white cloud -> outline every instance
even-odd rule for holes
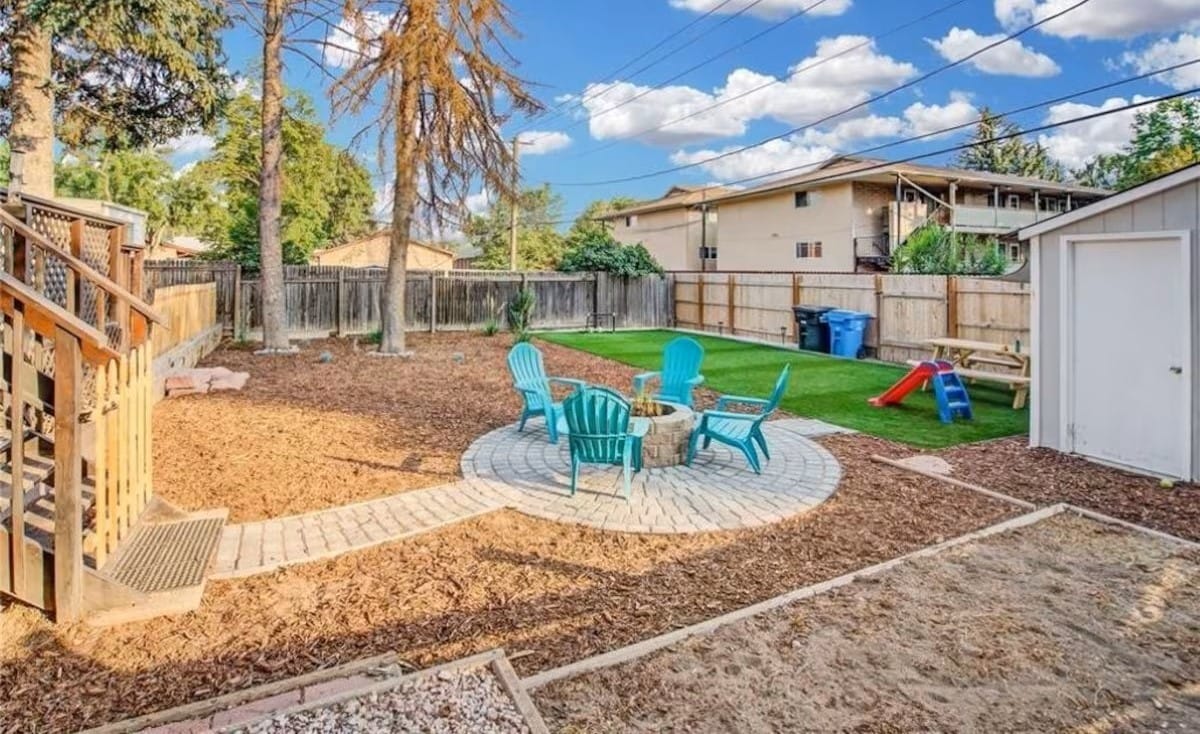
[[[827,131],[812,129],[805,131],[803,139],[806,143],[819,145],[838,150],[844,149],[847,145],[858,141],[873,140],[898,136],[904,132],[904,123],[900,118],[869,115],[864,117],[852,118],[839,123]]]
[[[1046,77],[1058,74],[1061,70],[1057,63],[1047,55],[1033,50],[1014,38],[980,54],[966,63],[987,74],[1033,77]],[[957,61],[989,45],[1005,38],[1005,34],[980,35],[973,30],[954,27],[942,39],[925,39],[948,61]]]
[[[827,129],[813,129],[742,152],[736,152],[740,146],[733,145],[718,149],[676,152],[670,159],[677,165],[697,164],[700,169],[713,176],[727,180],[733,180],[766,175],[776,171],[814,166],[838,154],[847,153],[867,142],[932,133],[945,128],[974,122],[978,117],[978,111],[964,92],[951,92],[948,101],[943,105],[915,103],[906,108],[901,116],[885,116],[871,115],[845,119]],[[731,152],[727,157],[705,163],[710,158]],[[789,170],[779,175],[793,175],[800,170]]]
[[[722,180],[731,181],[757,176],[779,176],[794,175],[806,168],[814,166],[833,156],[835,151],[824,145],[808,143],[803,137],[793,137],[771,141],[755,148],[735,153],[724,158],[701,165],[702,170]],[[686,165],[706,160],[720,154],[736,150],[738,146],[732,146],[720,150],[678,151],[670,157],[675,165]],[[797,169],[778,173],[785,169]]]
[[[381,12],[365,11],[359,20],[344,18],[329,33],[323,46],[324,62],[333,68],[350,68],[388,26],[392,16]]]
[[[1195,28],[1200,21],[1200,0],[1093,0],[1039,27],[1039,31],[1062,38],[1113,39],[1130,38],[1146,33],[1168,31],[1182,27]],[[995,15],[1004,27],[1014,29],[1039,21],[1076,4],[1079,0],[995,0]]]
[[[477,193],[468,195],[464,203],[469,213],[478,215],[485,213],[491,205],[492,199],[491,191],[484,189]]]
[[[214,137],[200,133],[191,133],[167,141],[164,146],[170,154],[184,156],[195,156],[204,155],[212,151],[215,145]]]
[[[1139,73],[1145,73],[1161,68],[1200,58],[1200,35],[1183,33],[1173,40],[1163,39],[1138,52],[1126,52],[1122,57],[1122,62],[1133,67]],[[1200,85],[1200,64],[1193,64],[1153,78],[1178,90],[1188,89]]]
[[[716,9],[715,13],[728,15],[744,11],[749,15],[771,19],[782,18],[814,5],[815,0],[758,0],[734,0],[723,5],[721,0],[670,0],[670,5],[675,8],[700,13],[708,12]],[[852,6],[852,0],[826,0],[808,10],[805,15],[818,16],[837,16],[846,12]]]
[[[197,165],[197,161],[190,161],[181,166],[173,172],[173,178],[178,179],[182,177],[194,169]]]
[[[1132,137],[1132,126],[1139,108],[1134,108],[1061,127],[1049,134],[1041,134],[1038,139],[1050,155],[1072,169],[1080,167],[1095,155],[1117,153]],[[1099,106],[1070,102],[1054,105],[1048,111],[1045,122],[1050,124],[1098,112],[1120,108],[1131,103],[1124,98],[1110,98]],[[1139,102],[1150,98],[1136,95],[1132,101]]]
[[[907,131],[911,135],[916,136],[929,134],[939,130],[969,123],[978,118],[978,109],[970,102],[968,94],[956,91],[950,93],[950,100],[944,105],[914,103],[905,109],[903,115],[908,125]]]
[[[563,149],[569,146],[573,140],[568,134],[558,131],[542,131],[530,130],[520,134],[518,138],[521,144],[521,155],[542,155],[552,153]]]
[[[874,93],[894,86],[917,75],[916,67],[878,52],[871,40],[861,36],[841,36],[818,41],[815,54],[796,63],[783,80],[745,68],[734,69],[727,77],[725,85],[710,92],[682,85],[655,89],[624,82],[588,85],[581,101],[589,117],[590,133],[597,139],[634,138],[654,145],[682,145],[714,138],[741,136],[754,120],[770,118],[792,125],[804,125],[866,100]]]

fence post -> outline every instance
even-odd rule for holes
[[[705,287],[704,272],[698,273],[698,330],[705,331],[705,316],[704,312],[705,308]]]
[[[335,296],[336,300],[336,335],[343,338],[346,334],[345,277],[345,267],[339,267],[337,271]]]
[[[957,279],[953,276],[947,276],[946,288],[947,300],[946,308],[947,312],[947,336],[953,338],[957,338],[958,334],[958,284]]]
[[[731,336],[736,335],[735,330],[735,301],[734,296],[736,287],[734,274],[730,273],[727,278],[727,317]]]
[[[235,340],[239,340],[243,338],[242,320],[242,290],[241,263],[235,263],[233,270],[233,283],[231,323],[232,335]]]
[[[876,273],[874,277],[874,286],[876,306],[876,359],[882,359],[882,353],[884,337],[884,323],[882,318],[884,311],[884,298],[883,277],[881,273]]]
[[[430,321],[429,330],[430,334],[436,333],[437,317],[437,271],[431,271],[429,277],[430,281],[429,286],[429,317]]]

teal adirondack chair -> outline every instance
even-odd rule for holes
[[[703,447],[708,448],[713,440],[723,443],[741,451],[756,474],[761,474],[761,463],[755,447],[769,460],[770,456],[766,441],[761,430],[762,423],[775,411],[786,389],[790,374],[790,363],[781,371],[770,397],[766,399],[737,396],[723,396],[718,400],[715,410],[703,411],[698,425],[691,436],[686,464],[691,465],[699,442],[703,439]],[[755,412],[739,413],[725,410],[732,404],[740,404],[757,408]]]
[[[604,464],[619,464],[623,467],[624,495],[628,499],[631,489],[631,472],[641,470],[641,441],[649,427],[649,420],[631,417],[631,404],[611,389],[596,387],[585,387],[570,395],[563,403],[571,460],[571,494],[575,495],[580,467],[583,463]]]
[[[663,365],[661,371],[638,374],[633,379],[634,394],[641,394],[647,389],[645,384],[654,378],[659,378],[659,390],[652,396],[657,400],[679,403],[689,407],[693,405],[692,389],[704,382],[704,377],[699,373],[705,350],[696,340],[686,337],[675,338],[665,346],[663,354]]]
[[[576,392],[586,386],[585,381],[567,378],[548,377],[545,370],[542,353],[534,346],[526,341],[515,345],[510,351],[507,358],[508,366],[513,379],[514,387],[522,396],[524,404],[518,430],[523,431],[529,417],[544,416],[551,444],[558,442],[558,421],[562,414],[562,404],[554,402],[551,391],[551,384],[557,383],[571,386]]]

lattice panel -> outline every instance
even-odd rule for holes
[[[98,223],[87,222],[83,229],[83,240],[80,258],[94,269],[105,275],[110,277],[109,237],[110,229]]]
[[[31,228],[48,238],[56,245],[62,249],[70,251],[70,231],[72,220],[65,215],[34,207],[28,208],[27,223]]]

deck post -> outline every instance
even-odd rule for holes
[[[83,557],[81,478],[81,460],[79,422],[82,382],[80,349],[77,339],[62,327],[57,327],[55,334],[55,377],[54,381],[55,431],[54,453],[55,477],[54,559],[56,620],[60,622],[74,621],[82,617]]]

